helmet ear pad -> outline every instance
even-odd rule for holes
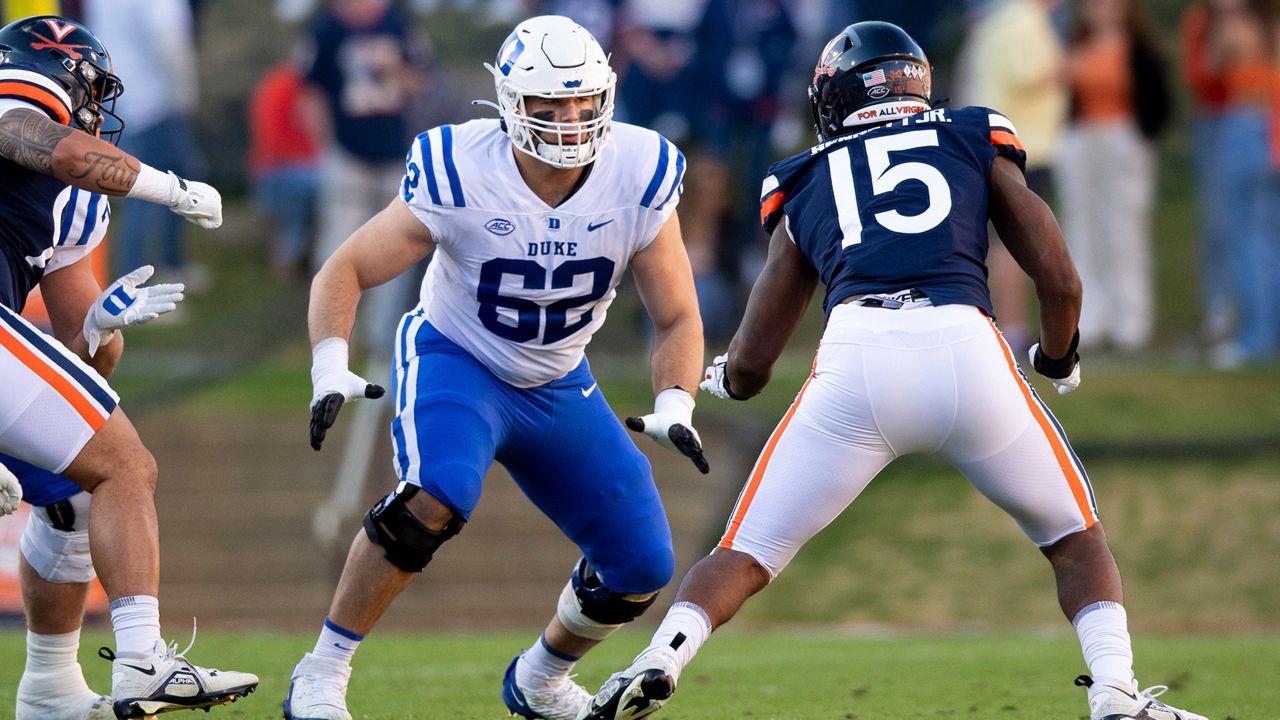
[[[808,89],[811,111],[818,137],[822,140],[847,132],[860,125],[876,124],[929,109],[931,94],[931,68],[923,50],[905,31],[893,24],[882,22],[863,22],[850,25],[827,44],[815,68],[813,79]]]

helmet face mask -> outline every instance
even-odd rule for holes
[[[26,69],[48,77],[62,87],[71,101],[71,123],[88,133],[115,142],[123,131],[124,122],[114,111],[115,101],[123,91],[123,84],[111,70],[111,60],[104,46],[87,28],[77,22],[56,16],[39,16],[19,20],[0,29],[0,65]]]
[[[820,140],[826,140],[861,126],[878,124],[927,110],[931,107],[931,67],[923,51],[907,33],[895,25],[882,22],[861,22],[850,25],[828,43],[817,64],[808,92],[816,131]]]
[[[557,16],[540,16],[521,22],[504,43],[494,65],[484,65],[494,75],[498,109],[503,125],[516,150],[562,170],[584,166],[594,160],[607,141],[613,114],[616,76],[609,66],[607,57],[590,33],[568,18]],[[555,104],[533,102],[534,112],[529,111],[531,97],[559,101],[570,98],[593,98],[592,108],[578,108],[577,121],[558,121]]]

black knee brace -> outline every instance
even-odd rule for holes
[[[657,597],[657,592],[639,595],[625,594],[619,593],[604,587],[597,573],[585,557],[580,559],[571,576],[572,587],[581,607],[581,611],[584,616],[598,623],[609,625],[621,625],[637,618],[654,603]]]
[[[455,515],[443,529],[437,531],[427,528],[406,506],[406,502],[421,490],[416,486],[402,481],[396,489],[367,512],[363,520],[363,526],[369,539],[384,548],[386,559],[398,568],[407,572],[421,572],[431,560],[436,549],[445,542],[459,533],[465,523],[459,516]]]

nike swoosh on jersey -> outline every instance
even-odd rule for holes
[[[596,389],[599,383],[593,383],[590,387],[586,388],[580,390],[584,398],[589,397]]]
[[[587,227],[587,232],[592,232],[600,228],[613,222],[615,219],[610,219],[600,223],[589,223]]]

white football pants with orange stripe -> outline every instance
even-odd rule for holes
[[[1009,513],[1036,545],[1046,546],[1097,521],[1096,504],[1086,475],[1057,422],[1028,383],[992,320],[973,306],[912,306],[896,310],[843,304],[832,311],[809,379],[765,446],[735,506],[720,546],[749,554],[775,577],[790,561],[801,546],[836,517],[892,459],[908,453],[936,453],[958,468],[979,491]]]
[[[0,451],[53,472],[62,472],[106,421],[118,403],[118,397],[99,374],[55,339],[42,332],[8,308],[0,305]]]

